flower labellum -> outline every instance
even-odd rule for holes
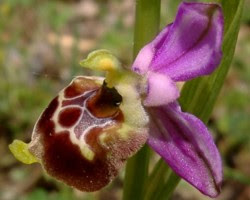
[[[54,98],[39,118],[34,128],[32,136],[32,140],[28,145],[29,152],[41,163],[48,174],[69,185],[83,191],[94,191],[98,190],[109,183],[111,179],[117,175],[118,170],[122,165],[124,161],[136,151],[145,143],[148,136],[147,131],[148,118],[143,108],[140,104],[140,98],[135,94],[133,98],[126,97],[135,91],[130,84],[120,84],[116,87],[128,94],[121,96],[115,88],[109,88],[103,78],[78,76]],[[140,121],[128,119],[128,115],[131,115],[132,111],[136,118],[141,120]],[[10,147],[13,151],[20,142],[15,141]],[[103,52],[99,51],[97,58]],[[21,161],[28,163],[21,157]]]
[[[223,16],[220,6],[216,4],[196,3],[181,3],[175,21],[169,25],[151,42],[142,48],[132,66],[132,71],[124,69],[116,58],[106,50],[100,50],[90,53],[88,57],[79,64],[93,70],[101,70],[106,72],[106,78],[79,76],[73,79],[71,83],[58,94],[40,116],[33,130],[31,143],[27,144],[17,140],[10,145],[10,149],[17,159],[27,164],[35,162],[40,162],[48,174],[69,185],[83,191],[97,191],[106,185],[117,175],[118,171],[126,160],[135,153],[147,142],[151,148],[157,152],[176,173],[206,195],[214,197],[219,194],[222,178],[222,166],[219,153],[208,130],[201,120],[190,114],[182,112],[177,100],[179,93],[176,82],[189,80],[196,77],[210,74],[219,64],[222,56],[221,47],[223,36]]]

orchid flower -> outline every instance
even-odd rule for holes
[[[35,162],[40,162],[47,173],[59,180],[82,191],[96,191],[107,185],[116,175],[127,159],[133,155],[147,142],[150,147],[163,158],[170,167],[181,177],[206,195],[214,197],[219,194],[222,178],[222,168],[221,159],[212,137],[203,122],[193,115],[182,111],[177,101],[179,94],[176,82],[189,80],[202,75],[207,75],[213,72],[219,64],[222,56],[221,48],[223,33],[223,16],[220,6],[216,4],[194,3],[182,3],[179,7],[175,21],[164,28],[154,40],[142,48],[132,66],[132,70],[125,69],[116,57],[106,50],[98,50],[90,53],[88,57],[79,64],[93,70],[101,70],[106,72],[106,78],[78,76],[54,98],[41,115],[34,128],[31,142],[27,144],[17,140],[10,145],[10,149],[16,158],[27,164]]]

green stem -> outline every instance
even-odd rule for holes
[[[161,0],[137,0],[136,3],[136,16],[135,20],[134,41],[134,47],[133,52],[134,58],[135,58],[142,47],[149,42],[155,37],[159,30],[160,18],[160,10]]]
[[[155,199],[156,196],[159,191],[163,191],[162,190],[167,179],[169,175],[170,170],[168,166],[164,160],[160,159],[156,164],[153,170],[148,179],[147,184],[145,188],[144,195],[144,200],[148,200]]]
[[[162,186],[160,190],[158,191],[157,192],[157,196],[154,198],[157,200],[168,200],[172,195],[172,194],[180,181],[181,180],[179,176],[177,175],[172,171],[171,172],[168,179],[167,180]]]
[[[136,0],[136,17],[135,21],[134,44],[134,49],[133,53],[134,59],[141,48],[155,37],[159,30],[160,14],[160,10],[161,0]],[[143,192],[147,177],[148,177],[148,168],[150,153],[148,146],[144,146],[137,154],[128,160],[126,167],[124,186],[123,200],[134,200],[132,199],[138,200],[143,199]]]

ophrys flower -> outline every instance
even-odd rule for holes
[[[175,172],[205,194],[213,197],[218,195],[222,179],[222,170],[221,161],[218,151],[208,130],[201,120],[190,114],[182,112],[177,100],[179,93],[176,82],[189,80],[198,76],[210,74],[218,65],[222,56],[221,47],[223,32],[223,18],[221,8],[216,4],[192,3],[181,3],[175,21],[169,25],[150,43],[145,46],[139,53],[132,66],[132,71],[123,68],[119,61],[109,52],[105,50],[99,50],[90,54],[87,59],[81,62],[82,66],[97,70],[106,71],[106,78],[78,76],[55,97],[39,118],[34,128],[31,142],[27,145],[17,140],[9,147],[19,159],[27,163],[37,161],[42,164],[47,173],[71,186],[84,191],[95,191],[107,185],[117,174],[123,163],[147,142],[169,165]]]

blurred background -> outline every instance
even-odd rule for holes
[[[107,187],[100,192],[90,193],[85,193],[74,190],[50,178],[44,174],[40,165],[24,165],[15,160],[8,150],[8,145],[15,138],[29,142],[33,126],[42,111],[59,90],[66,86],[75,75],[91,75],[91,72],[81,68],[78,63],[92,50],[102,48],[108,49],[115,53],[125,65],[130,65],[132,61],[133,31],[135,0],[0,0],[0,200],[69,200],[89,200],[93,199],[110,200],[117,200],[121,199],[122,180],[124,175],[124,171]],[[222,155],[224,163],[225,178],[221,195],[216,199],[225,200],[250,200],[250,52],[250,0],[246,0],[236,51],[233,63],[213,112],[209,125]],[[171,199],[178,200],[191,200],[208,199],[182,180]],[[172,21],[179,1],[175,0],[162,0],[162,13],[161,28]]]

